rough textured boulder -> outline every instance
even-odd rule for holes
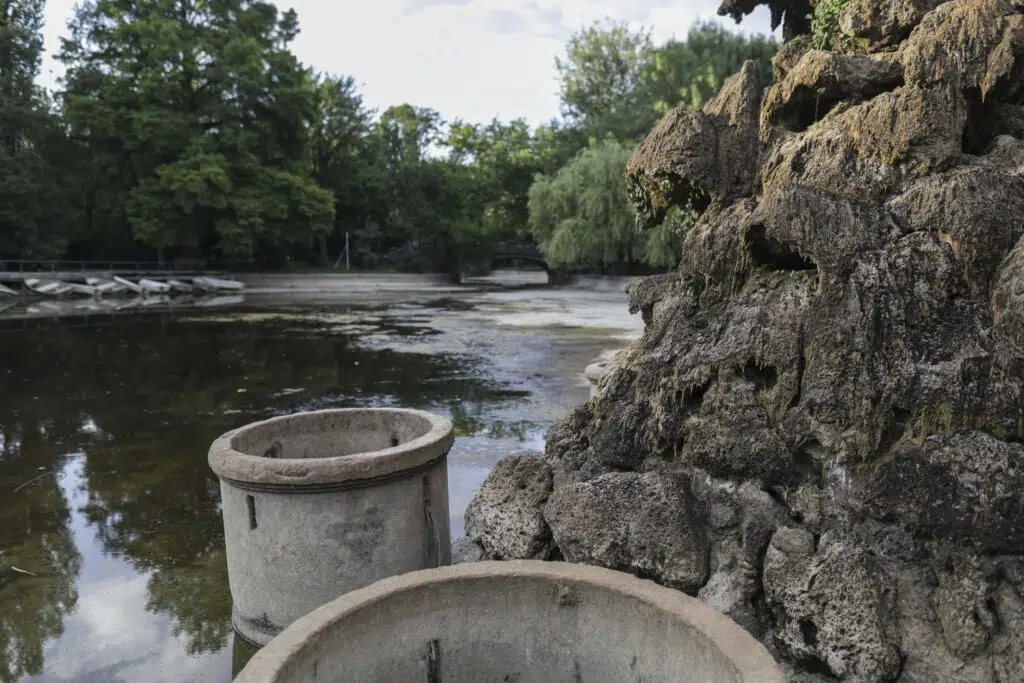
[[[481,546],[475,542],[463,537],[452,542],[451,553],[451,565],[481,561],[487,559],[487,555]]]
[[[613,472],[582,482],[560,488],[548,501],[544,509],[544,516],[551,528],[554,539],[565,560],[608,567],[650,578],[664,585],[695,592],[705,583],[708,572],[708,545],[704,530],[706,525],[693,502],[688,480],[684,475],[654,472],[640,473]]]
[[[942,4],[943,0],[894,0],[890,2],[879,2],[875,0],[850,0],[839,18],[840,28],[845,35],[857,39],[871,51],[890,49],[909,36],[912,30],[930,11]]]
[[[643,315],[645,334],[619,356],[600,396],[574,411],[549,434],[544,457],[552,471],[550,495],[536,496],[533,514],[524,498],[509,497],[509,519],[523,520],[529,537],[547,524],[556,556],[626,570],[696,594],[764,640],[797,681],[1010,683],[1024,676],[1024,0],[849,0],[840,4],[833,51],[812,49],[804,0],[727,0],[720,11],[738,18],[765,3],[791,39],[776,58],[774,85],[748,63],[700,112],[671,112],[636,150],[625,174],[642,226],[656,225],[671,205],[692,205],[703,213],[686,238],[679,271],[633,283],[629,309]],[[479,535],[484,546],[512,533],[500,526]]]
[[[661,223],[670,205],[692,206],[702,211],[711,202],[723,202],[752,193],[758,169],[750,163],[750,151],[757,146],[759,106],[762,94],[758,72],[753,62],[748,62],[702,110],[690,114],[677,109],[670,112],[638,147],[627,167],[630,193],[636,203],[638,219],[646,225]]]
[[[903,66],[897,61],[888,61],[865,56],[840,54],[818,50],[804,51],[778,86],[769,90],[761,108],[761,125],[766,134],[770,134],[772,128],[778,127],[788,130],[805,130],[817,118],[821,118],[841,101],[852,102],[865,101],[903,85]]]
[[[1009,343],[1019,352],[1024,353],[1024,244],[1019,243],[1001,266],[995,281],[992,294],[993,330],[995,335]]]
[[[774,534],[764,559],[763,582],[767,604],[774,617],[775,638],[787,656],[809,668],[827,671],[843,679],[861,681],[893,680],[900,671],[899,635],[893,625],[893,591],[871,555],[857,540],[841,538],[842,532],[826,532],[818,542],[810,531],[800,528],[784,528]]]
[[[539,454],[523,453],[509,456],[498,462],[465,512],[465,531],[467,538],[481,546],[487,559],[509,560],[516,559],[549,559],[552,550],[551,531],[544,519],[542,509],[552,490],[552,475],[550,466]]]

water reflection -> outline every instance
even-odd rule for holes
[[[450,402],[447,406],[457,436],[468,436],[483,435],[493,439],[501,439],[512,438],[522,441],[527,440],[531,434],[537,430],[539,425],[534,421],[510,421],[496,420],[489,415],[483,400]],[[514,395],[524,394],[528,392],[511,392],[507,394]]]
[[[326,407],[397,404],[450,414],[464,443],[475,449],[477,439],[536,440],[543,427],[529,420],[497,417],[494,407],[519,403],[531,392],[489,375],[486,356],[438,352],[404,352],[363,344],[366,333],[324,324],[317,316],[179,319],[165,314],[147,314],[103,325],[56,326],[49,323],[0,328],[0,534],[0,683],[59,681],[184,680],[229,681],[230,608],[217,482],[205,463],[209,443],[224,431],[274,414]],[[373,320],[373,334],[414,339],[439,334],[423,325],[428,316],[409,313],[403,325]],[[462,531],[463,480],[479,483],[489,464],[453,467],[453,532]]]
[[[231,605],[230,595],[225,589],[228,580],[225,554],[222,548],[210,551],[193,563],[156,572],[150,577],[147,587],[146,609],[152,612],[165,614],[172,618],[171,631],[175,637],[184,636],[187,654],[193,655],[220,650],[226,645],[231,629],[230,619]]]
[[[3,441],[0,451],[0,488],[6,503],[0,506],[0,681],[8,683],[42,672],[44,663],[43,649],[46,642],[61,635],[64,629],[64,617],[74,610],[78,601],[77,579],[81,568],[81,557],[68,529],[71,512],[59,485],[62,471],[58,449],[47,446],[63,423],[45,424],[35,418],[23,422],[5,424],[0,431]]]
[[[244,294],[226,295],[207,295],[184,297],[161,295],[103,298],[43,299],[32,297],[10,297],[0,298],[0,311],[7,320],[27,320],[49,318],[55,321],[59,318],[65,322],[72,317],[85,321],[94,320],[143,310],[167,312],[194,309],[227,308],[243,304],[247,300]]]
[[[81,510],[105,553],[128,561],[138,572],[148,574],[146,610],[167,614],[171,619],[173,636],[184,635],[188,654],[212,653],[225,647],[230,629],[230,600],[224,588],[227,579],[217,481],[186,453],[204,453],[206,432],[187,423],[172,422],[168,425],[159,425],[92,447],[84,467],[88,500]],[[181,448],[179,453],[168,452],[168,443]]]

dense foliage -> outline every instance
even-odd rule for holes
[[[52,257],[62,254],[68,242],[66,195],[61,191],[57,171],[67,167],[66,148],[60,139],[59,123],[45,94],[36,89],[35,80],[40,67],[42,47],[43,0],[0,0],[0,254]]]
[[[403,102],[378,113],[366,108],[351,77],[318,73],[297,61],[290,47],[299,30],[298,16],[263,0],[85,0],[77,6],[58,56],[67,70],[58,93],[43,92],[35,83],[40,66],[43,0],[0,0],[0,259],[195,259],[246,266],[281,267],[288,262],[336,264],[347,244],[354,267],[449,270],[487,252],[493,242],[537,243],[552,263],[600,269],[631,264],[668,267],[678,261],[685,216],[645,236],[637,232],[623,192],[622,169],[633,147],[670,106],[697,107],[748,57],[767,64],[777,45],[772,39],[741,37],[711,23],[694,27],[685,39],[655,46],[646,31],[632,31],[622,24],[598,22],[573,35],[556,67],[561,86],[562,118],[532,128],[521,120],[480,123],[444,119],[434,110]]]
[[[848,4],[850,0],[818,0],[814,7],[811,26],[811,38],[813,46],[817,49],[827,50],[837,46],[844,40],[839,28],[840,17]]]

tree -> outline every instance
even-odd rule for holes
[[[326,262],[329,243],[339,249],[343,241],[342,235],[348,231],[362,233],[369,222],[375,193],[376,178],[372,169],[373,159],[366,151],[366,139],[371,129],[371,113],[364,107],[362,98],[356,91],[354,78],[350,77],[334,77],[322,75],[317,77],[315,95],[315,115],[312,122],[309,141],[312,177],[320,187],[330,190],[334,195],[335,218],[332,234],[321,236],[321,260]]]
[[[690,212],[674,212],[658,227],[647,233],[640,232],[625,187],[623,173],[633,148],[609,137],[600,143],[593,143],[568,164],[551,176],[538,175],[529,191],[529,225],[546,258],[555,266],[570,265],[603,268],[623,264],[638,263],[656,267],[671,267],[679,262],[683,238],[696,217]]]
[[[719,23],[712,21],[696,23],[689,31],[685,40],[668,42],[654,51],[651,59],[646,62],[640,88],[645,94],[638,99],[649,103],[660,116],[673,106],[692,110],[697,109],[718,91],[725,79],[737,72],[747,59],[757,61],[765,78],[771,78],[771,59],[779,47],[774,38],[763,36],[746,36],[729,31]]]
[[[3,125],[0,129],[0,146],[9,153],[13,153],[25,145],[25,133],[37,123],[38,106],[37,93],[34,82],[39,70],[42,48],[42,30],[44,4],[42,0],[0,0],[0,115],[3,119]]]
[[[571,124],[581,131],[584,145],[588,138],[603,139],[607,134],[625,142],[639,142],[669,108],[679,106],[693,110],[716,93],[725,79],[740,69],[745,60],[752,59],[763,65],[763,73],[771,75],[770,61],[779,46],[773,38],[761,36],[748,37],[730,32],[717,22],[701,22],[692,27],[683,41],[672,40],[661,46],[654,46],[648,29],[633,31],[624,23],[605,20],[594,23],[569,38],[565,59],[556,59],[563,113]]]
[[[34,84],[40,66],[42,47],[43,0],[0,0],[0,257],[55,258],[63,252],[67,238],[61,231],[67,224],[66,203],[52,164],[60,149],[59,130],[47,100]]]
[[[524,120],[520,119],[505,123],[495,119],[485,126],[466,124],[458,120],[450,125],[446,145],[450,151],[450,159],[466,164],[472,169],[471,177],[476,184],[480,201],[476,207],[477,239],[485,241],[505,240],[521,241],[529,237],[528,224],[527,194],[535,174],[545,170],[543,142],[540,146]]]
[[[351,237],[351,261],[361,267],[388,265],[419,270],[452,268],[452,254],[486,253],[492,242],[527,240],[545,231],[531,226],[530,190],[538,173],[550,183],[584,150],[601,150],[609,136],[627,148],[637,143],[669,107],[700,107],[748,57],[766,64],[778,45],[771,38],[738,36],[714,23],[699,24],[682,40],[655,47],[649,31],[606,19],[574,33],[556,64],[564,117],[532,129],[523,121],[445,122],[435,110],[403,103],[376,114],[367,110],[351,77],[312,73],[289,50],[299,28],[294,11],[279,12],[269,0],[85,0],[77,7],[59,56],[67,68],[62,90],[54,102],[32,85],[40,67],[42,0],[0,0],[0,257],[138,259],[203,256],[275,266],[288,259],[329,261]],[[668,264],[677,258],[676,239],[688,220],[680,215],[676,225],[631,244],[641,250],[621,257]],[[593,222],[558,232],[564,255],[569,237]],[[601,239],[595,238],[579,247],[589,260]]]
[[[442,122],[440,114],[432,109],[414,106],[409,103],[390,107],[382,113],[377,125],[377,131],[384,148],[389,166],[394,169],[413,167],[425,161],[430,147],[439,141]]]
[[[588,140],[580,129],[553,118],[549,123],[538,126],[533,133],[533,147],[542,173],[549,174],[553,173],[563,166],[578,154],[580,150],[587,146]]]
[[[256,0],[89,0],[77,7],[69,38],[63,41],[60,58],[67,67],[64,97],[70,131],[96,158],[85,212],[95,221],[126,225],[137,242],[163,251],[175,247],[189,251],[210,251],[241,260],[274,256],[283,247],[305,245],[330,230],[333,219],[333,198],[309,178],[308,133],[314,113],[314,80],[287,48],[299,31],[294,11],[279,13],[271,3]]]
[[[576,144],[589,137],[589,146],[556,172],[549,171],[537,177],[529,192],[529,221],[531,230],[547,257],[560,264],[603,268],[618,262],[637,262],[659,267],[674,266],[680,259],[683,238],[697,217],[692,211],[673,211],[660,226],[641,236],[634,231],[621,174],[634,146],[670,107],[698,108],[718,91],[725,79],[737,71],[748,58],[758,61],[766,75],[771,73],[770,61],[778,46],[773,39],[761,36],[749,37],[733,34],[714,21],[696,24],[684,40],[653,46],[648,30],[630,31],[625,23],[597,22],[570,38],[566,59],[557,61],[563,109],[576,133]]]
[[[625,22],[613,22],[607,19],[593,23],[570,37],[564,59],[556,57],[556,69],[560,85],[560,95],[564,116],[589,137],[603,139],[608,133],[623,141],[639,141],[650,129],[656,120],[640,87],[654,52],[649,30],[631,31]]]
[[[429,255],[433,253],[432,238],[438,227],[437,184],[439,178],[431,167],[427,154],[440,138],[442,121],[437,111],[407,104],[389,107],[381,115],[374,128],[369,141],[380,166],[381,197],[384,207],[376,253],[387,256],[397,267],[416,270],[431,268]]]
[[[604,266],[637,260],[642,252],[642,243],[636,232],[635,222],[622,179],[623,170],[632,151],[631,147],[609,138],[584,150],[572,161],[552,176],[538,176],[529,191],[529,220],[531,230],[545,256],[553,265],[572,264],[592,266]]]

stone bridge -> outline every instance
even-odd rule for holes
[[[493,245],[489,256],[491,268],[525,262],[535,264],[544,270],[548,277],[549,284],[558,284],[567,281],[570,277],[570,273],[565,270],[553,267],[549,264],[540,249],[535,244],[505,242],[500,242]],[[461,282],[462,277],[461,272],[457,275],[453,274],[452,279],[457,282]]]

